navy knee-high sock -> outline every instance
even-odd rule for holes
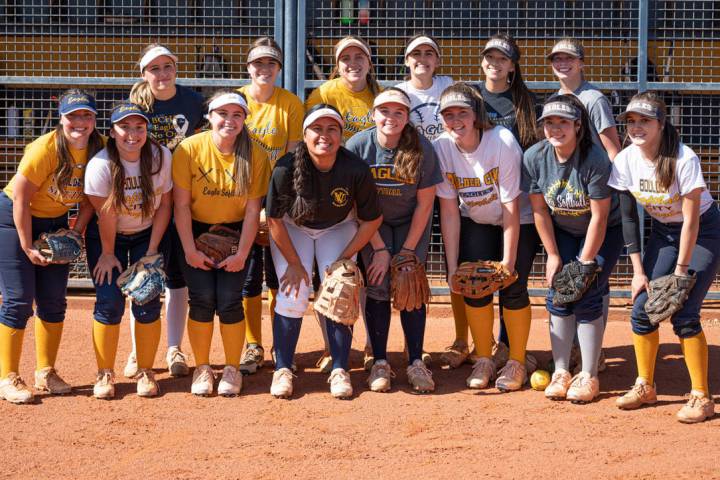
[[[330,352],[332,357],[333,369],[340,368],[348,370],[349,360],[348,360],[352,342],[352,328],[348,326],[338,323],[328,319],[320,314],[321,321],[325,320],[329,342]]]
[[[400,311],[401,322],[405,336],[408,350],[409,364],[411,364],[416,360],[421,359],[423,347],[426,322],[426,307],[424,304],[421,308],[411,311]]]
[[[276,370],[283,368],[291,369],[300,333],[302,318],[294,318],[281,315],[275,311],[273,325],[273,337],[276,362],[275,366]]]
[[[391,308],[390,301],[377,300],[368,297],[366,300],[366,306],[365,310],[368,333],[372,347],[375,360],[387,360],[387,343],[389,334],[391,315]]]

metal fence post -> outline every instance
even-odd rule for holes
[[[297,55],[297,47],[296,43],[297,35],[297,0],[284,0],[284,46],[283,46],[285,61],[283,68],[284,88],[292,92],[296,91],[296,62],[293,57]]]
[[[296,63],[296,94],[304,103],[305,97],[305,77],[307,56],[306,55],[306,0],[298,0],[297,23]]]
[[[638,25],[638,40],[637,73],[638,91],[643,92],[647,90],[647,70],[648,54],[647,50],[648,46],[649,24],[648,14],[649,0],[639,0]]]
[[[278,45],[284,45],[284,0],[274,0],[274,31],[273,36]],[[281,75],[276,80],[277,86],[283,86],[283,79]],[[285,52],[283,61],[284,65],[289,57]]]

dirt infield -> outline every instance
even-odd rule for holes
[[[246,379],[241,396],[234,398],[195,398],[189,394],[190,379],[169,379],[165,371],[157,370],[162,396],[155,399],[138,399],[133,382],[119,378],[117,400],[101,401],[91,398],[95,367],[91,336],[92,298],[72,298],[57,367],[66,380],[75,386],[73,396],[57,397],[39,396],[35,405],[15,406],[0,401],[1,430],[0,478],[90,478],[103,480],[139,476],[146,478],[389,478],[396,479],[493,477],[500,478],[719,478],[720,416],[701,425],[681,425],[673,418],[690,386],[677,341],[668,325],[663,325],[656,377],[661,400],[656,407],[626,413],[613,407],[616,395],[634,383],[635,371],[627,309],[614,308],[605,341],[609,367],[601,376],[601,400],[584,406],[546,400],[541,393],[528,389],[507,395],[491,389],[477,393],[464,388],[470,365],[455,371],[433,368],[438,390],[428,397],[409,394],[406,381],[399,321],[393,320],[390,342],[390,360],[398,374],[391,392],[384,394],[368,392],[360,365],[365,329],[357,327],[351,358],[352,379],[356,394],[350,402],[331,399],[325,377],[313,368],[322,346],[320,331],[312,316],[306,316],[296,359],[300,370],[293,400],[274,400],[268,393],[272,374],[269,367]],[[448,306],[432,305],[426,338],[426,349],[439,353],[453,338],[452,317]],[[712,392],[720,392],[720,311],[706,312]],[[543,365],[550,357],[545,310],[536,307],[529,347]],[[34,363],[32,328],[28,328],[20,374],[30,382]],[[116,370],[121,372],[130,346],[127,316],[124,320]],[[219,332],[216,328],[212,358],[219,365],[223,360]],[[265,344],[270,345],[270,327],[264,322]],[[155,366],[163,365],[164,339]]]

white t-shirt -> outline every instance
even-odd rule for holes
[[[663,223],[679,223],[683,222],[681,197],[698,188],[702,188],[700,210],[700,215],[708,210],[712,205],[714,201],[708,190],[702,174],[700,161],[696,154],[687,146],[681,143],[676,164],[676,173],[675,178],[668,191],[662,189],[656,180],[655,171],[655,166],[642,157],[639,147],[631,145],[620,152],[615,158],[609,182],[609,186],[618,190],[629,191],[653,218]]]
[[[395,86],[407,93],[411,100],[410,120],[421,135],[432,141],[443,133],[444,129],[440,115],[440,97],[443,91],[455,82],[450,76],[437,76],[433,78],[433,84],[429,89],[421,90],[414,88],[408,80]]]
[[[117,232],[125,234],[137,233],[150,227],[153,221],[153,216],[142,218],[142,197],[140,183],[140,161],[129,162],[120,159],[125,169],[125,205],[119,213],[117,220]],[[112,176],[107,149],[103,149],[88,162],[85,175],[84,188],[85,194],[101,197],[106,197],[110,195],[112,188]],[[161,146],[162,164],[160,171],[152,177],[154,189],[154,211],[159,207],[162,195],[170,191],[173,187],[171,162],[172,157],[169,149]]]
[[[467,217],[480,224],[503,225],[503,220],[501,203],[509,203],[521,194],[520,185],[521,174],[522,150],[511,131],[501,126],[497,126],[492,129],[484,132],[479,146],[473,153],[465,153],[460,151],[448,133],[444,133],[433,142],[439,162],[444,181],[436,187],[437,197],[449,199],[459,198],[461,215]],[[532,212],[525,207],[521,212],[521,223],[532,223]]]

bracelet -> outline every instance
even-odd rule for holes
[[[404,251],[414,253],[415,251],[416,250],[409,248],[403,247],[402,246],[401,251]]]
[[[390,252],[390,251],[389,247],[386,246],[381,248],[375,249],[374,249],[372,253],[375,254],[384,251]]]
[[[689,264],[676,264],[677,267],[689,267]]]

